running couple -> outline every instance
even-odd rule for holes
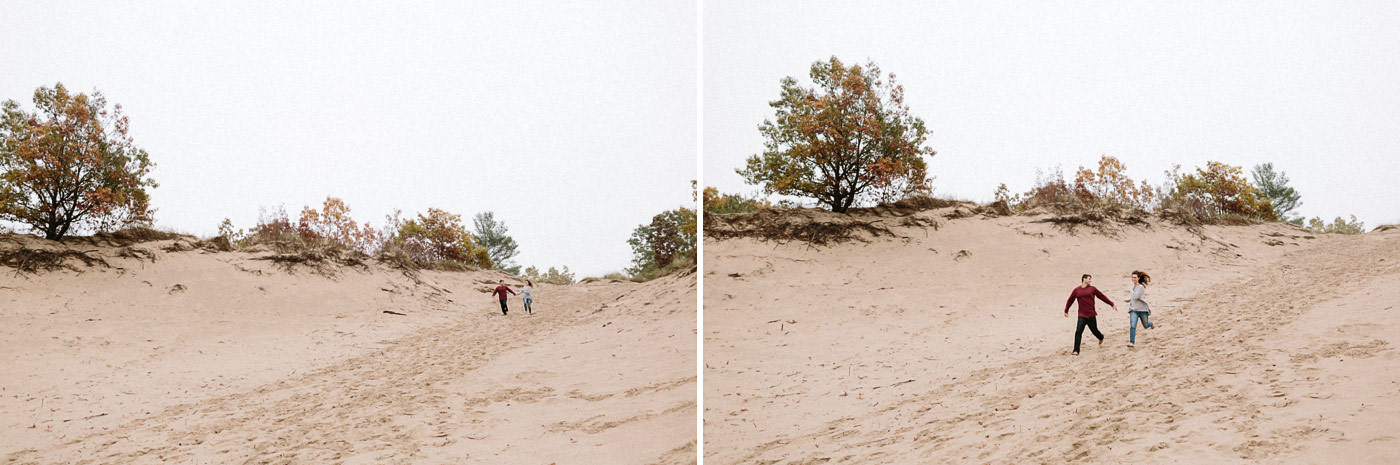
[[[502,279],[491,295],[494,297],[499,295],[499,301],[503,315],[508,315],[507,294],[518,295],[506,285]],[[528,314],[532,314],[532,282],[527,280],[519,295],[522,297],[524,308]]]
[[[1081,285],[1075,288],[1066,302],[1064,314],[1067,317],[1071,305],[1078,301],[1077,321],[1072,355],[1079,355],[1083,331],[1087,325],[1101,346],[1105,338],[1096,325],[1095,297],[1101,300],[1116,310],[1116,305],[1092,285],[1092,275],[1084,274],[1081,278]],[[1135,342],[1136,328],[1140,319],[1144,328],[1154,328],[1153,324],[1148,321],[1150,309],[1144,299],[1146,287],[1150,282],[1150,276],[1140,271],[1134,271],[1130,276],[1132,287],[1129,297],[1129,308],[1130,338],[1127,347],[1133,347]]]

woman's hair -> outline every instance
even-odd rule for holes
[[[1151,281],[1151,277],[1147,273],[1140,271],[1135,270],[1130,274],[1138,276],[1138,283],[1145,286],[1149,285]]]
[[[1081,278],[1081,282],[1086,279],[1090,278],[1092,276],[1089,274],[1083,274]]]
[[[529,287],[533,287],[533,285],[531,281],[529,280],[527,280],[527,286]]]

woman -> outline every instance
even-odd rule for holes
[[[532,310],[531,306],[532,300],[531,294],[532,288],[532,282],[529,280],[527,280],[527,284],[522,290],[520,294],[522,296],[524,309],[527,311],[527,314],[532,314]]]
[[[1133,271],[1130,277],[1132,287],[1129,298],[1129,307],[1130,339],[1127,346],[1134,347],[1137,323],[1140,319],[1144,328],[1150,329],[1155,327],[1148,319],[1150,312],[1150,307],[1144,299],[1145,291],[1151,279],[1146,273],[1139,271]]]
[[[1081,278],[1081,285],[1076,287],[1072,292],[1065,306],[1065,316],[1068,317],[1069,307],[1078,300],[1077,325],[1075,336],[1074,349],[1071,355],[1079,355],[1081,338],[1084,329],[1087,325],[1102,346],[1105,337],[1096,326],[1095,298],[1102,300],[1116,310],[1116,305],[1098,290],[1091,285],[1092,275],[1084,274]]]

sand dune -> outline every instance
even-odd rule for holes
[[[288,269],[249,253],[190,250],[163,240],[130,246],[151,253],[147,258],[122,257],[123,247],[82,246],[111,265],[35,274],[4,273],[0,282],[7,303],[0,320],[0,453],[4,463],[444,463],[693,463],[695,459],[695,275],[673,276],[647,283],[595,282],[567,286],[537,285],[535,315],[524,314],[515,298],[511,315],[504,318],[488,293],[493,281],[508,277],[495,272],[450,273],[426,272],[413,276],[381,266],[333,267],[319,274],[304,266]],[[11,236],[7,247],[53,247],[41,241]]]
[[[1393,284],[1400,275],[1400,231],[1353,236],[1314,236],[1287,225],[1207,227],[1197,232],[1161,223],[1122,228],[1110,237],[1082,229],[1073,234],[1033,216],[948,218],[951,208],[917,213],[940,227],[893,226],[895,237],[823,247],[735,239],[705,242],[705,459],[707,463],[1338,463],[1394,463],[1400,460],[1400,354],[1400,293]],[[1075,319],[1062,316],[1065,300],[1083,272],[1095,275],[1095,285],[1117,302],[1128,294],[1127,274],[1138,268],[1157,280],[1148,293],[1157,329],[1139,332],[1137,348],[1127,348],[1127,313],[1099,305],[1099,324],[1107,339],[1101,348],[1087,332],[1083,355],[1070,357]]]

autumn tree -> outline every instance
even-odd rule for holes
[[[761,186],[766,194],[780,194],[812,198],[840,213],[865,200],[894,200],[930,190],[924,156],[933,156],[935,151],[926,147],[927,131],[923,120],[910,114],[903,87],[895,82],[893,73],[886,75],[873,63],[847,66],[833,56],[830,60],[814,62],[809,73],[815,87],[802,87],[791,76],[782,79],[780,98],[769,103],[776,111],[775,120],[766,120],[758,127],[765,140],[765,152],[747,158],[746,167],[737,171],[748,183]]]
[[[371,253],[381,245],[380,232],[367,223],[360,225],[350,215],[350,207],[341,199],[329,196],[324,200],[321,211],[308,207],[303,207],[297,227],[299,234],[306,240],[323,240],[359,250],[366,253]]]
[[[519,275],[521,267],[510,260],[518,254],[517,243],[513,238],[507,235],[507,228],[503,222],[495,220],[493,212],[483,212],[473,216],[474,230],[473,237],[477,244],[486,248],[491,259],[497,269],[515,275]]]
[[[420,213],[416,218],[407,220],[402,223],[394,239],[395,245],[406,254],[416,265],[425,266],[443,263],[452,263],[481,268],[491,268],[493,264],[486,248],[475,244],[470,234],[462,224],[460,215],[452,214],[442,210],[430,208],[426,215]]]
[[[1242,168],[1217,162],[1210,161],[1205,169],[1199,168],[1195,172],[1183,176],[1174,171],[1168,173],[1169,183],[1171,189],[1168,195],[1170,202],[1198,216],[1205,218],[1212,218],[1228,215],[1236,215],[1264,221],[1276,221],[1277,214],[1269,200],[1243,176]]]
[[[1301,205],[1300,196],[1293,187],[1288,185],[1289,179],[1283,171],[1275,171],[1272,163],[1264,163],[1253,167],[1252,174],[1255,185],[1262,195],[1270,201],[1280,220],[1302,225],[1303,218],[1292,214],[1295,209]]]
[[[655,215],[650,223],[641,225],[635,229],[628,243],[633,251],[633,266],[626,271],[635,278],[640,277],[653,277],[663,269],[685,263],[695,263],[697,247],[697,219],[695,210],[683,207]]]
[[[1154,204],[1156,191],[1146,180],[1136,183],[1126,173],[1126,166],[1115,157],[1104,155],[1099,160],[1097,170],[1080,167],[1076,174],[1074,185],[1075,193],[1083,200],[1089,203],[1114,205],[1147,210]]]
[[[152,221],[147,189],[158,185],[147,176],[153,166],[146,151],[136,147],[129,133],[129,123],[119,104],[108,110],[105,97],[95,90],[91,96],[71,93],[59,82],[53,89],[41,87],[34,94],[35,113],[26,112],[12,99],[0,104],[0,212],[0,218],[29,226],[51,240],[58,240],[76,230],[87,229],[106,231],[131,224]]]

